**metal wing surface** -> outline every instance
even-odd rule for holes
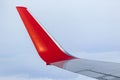
[[[52,65],[59,67],[66,70],[71,71],[75,73],[76,73],[88,76],[89,77],[95,78],[99,80],[120,80],[120,63],[114,63],[110,62],[98,61],[93,60],[81,59],[73,59],[71,60],[62,61],[58,62],[52,63]]]

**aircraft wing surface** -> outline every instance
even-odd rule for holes
[[[102,61],[98,61],[92,60],[83,59],[79,58],[81,59],[75,59],[63,61],[52,63],[52,65],[54,65],[63,69],[74,72],[75,73],[76,73],[88,76],[94,78],[98,79],[99,80],[120,80],[120,63],[106,62]]]
[[[80,58],[80,59],[73,56],[69,54],[60,47],[57,43],[49,34],[43,27],[40,23],[38,23],[25,7],[18,6],[17,9],[26,28],[35,47],[37,51],[39,56],[45,61],[47,65],[53,65],[66,70],[71,71],[75,73],[82,74],[90,77],[95,78],[99,80],[120,80],[120,63],[116,63],[100,61],[90,60]]]

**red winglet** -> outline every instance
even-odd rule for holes
[[[33,41],[34,45],[36,48],[38,52],[38,53],[44,61],[48,64],[55,62],[66,60],[69,60],[74,58],[76,58],[72,56],[65,53],[55,42],[47,32],[47,31],[44,30],[42,26],[38,23],[28,11],[27,8],[23,7],[19,7],[21,6],[17,7],[16,7],[20,15],[27,30],[30,36],[32,41]]]

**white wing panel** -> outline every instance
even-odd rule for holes
[[[61,68],[65,69],[69,71],[71,71],[75,73],[82,74],[90,77],[95,78],[99,80],[120,80],[120,63],[116,63],[108,62],[98,61],[83,59],[75,59],[71,60],[64,61],[53,63],[51,64]]]

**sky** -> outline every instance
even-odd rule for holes
[[[91,59],[96,60],[100,60],[120,63],[120,9],[120,1],[118,0],[99,0],[101,1],[95,0],[1,0],[0,3],[0,11],[1,9],[0,16],[0,80],[96,80],[85,76],[77,74],[57,68],[53,66],[46,66],[44,62],[42,60],[38,55],[33,45],[17,12],[15,7],[18,5],[26,6],[31,13],[47,30],[60,45],[68,52],[72,55],[76,56],[77,57]]]

